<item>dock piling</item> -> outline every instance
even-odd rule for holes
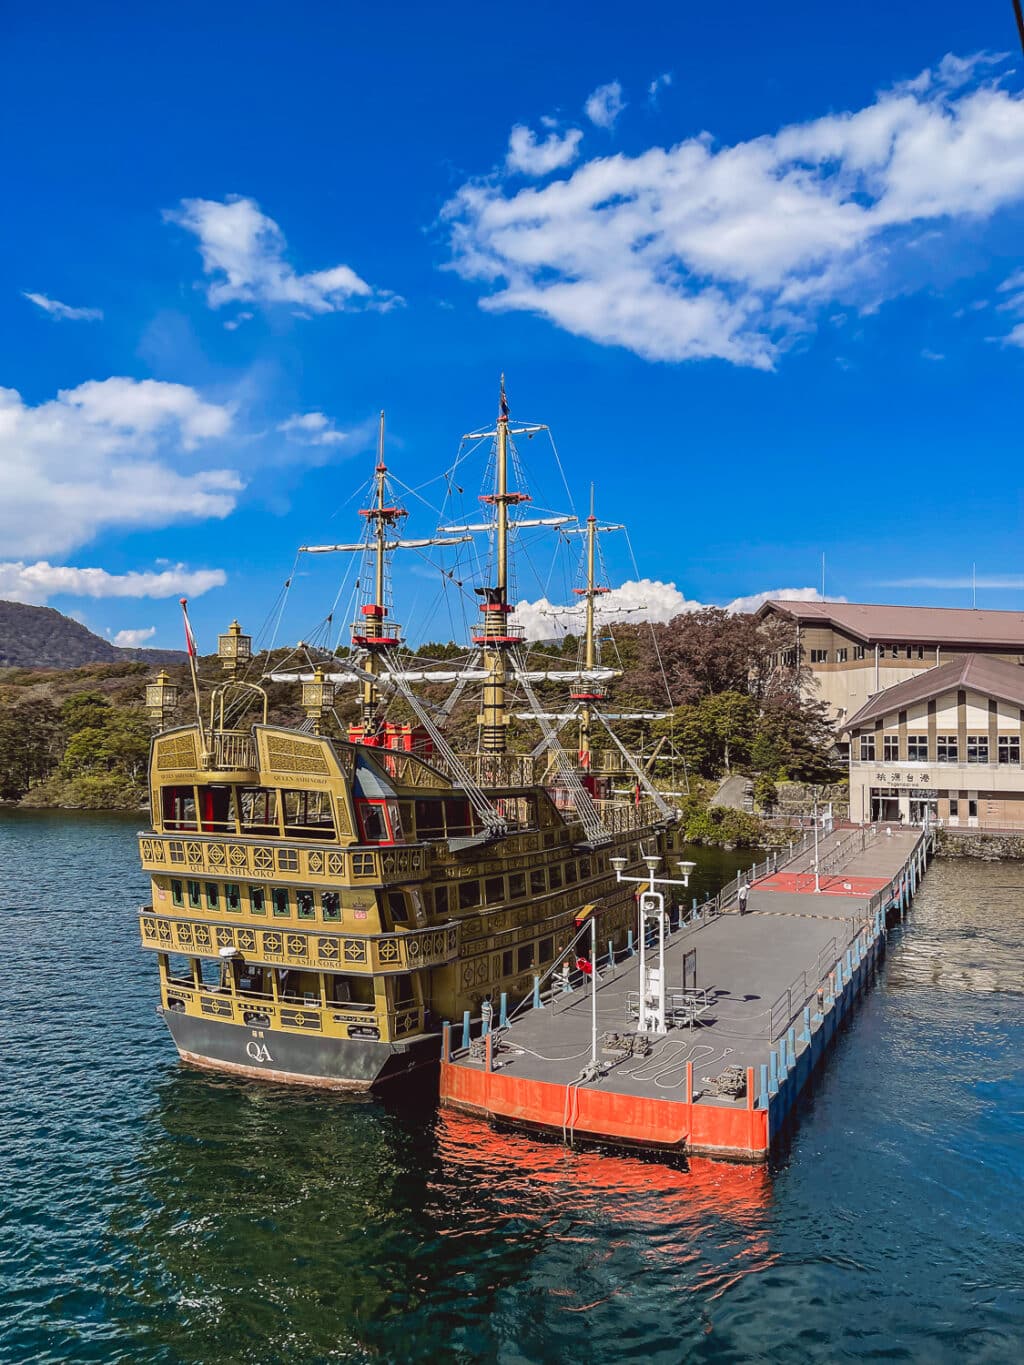
[[[540,1009],[544,1008],[541,998],[540,991],[540,977],[534,974],[533,983],[533,1009]]]
[[[500,995],[499,1026],[503,1028],[508,1028],[507,1001],[507,992],[502,991]]]
[[[470,1043],[470,1010],[465,1010],[463,1016],[462,1039],[461,1045],[463,1050],[468,1050]]]

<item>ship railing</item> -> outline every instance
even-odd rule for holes
[[[258,1028],[278,1028],[308,1033],[323,1031],[325,1023],[343,1027],[350,1038],[367,1038],[374,1034],[392,1039],[423,1033],[425,1026],[425,1009],[417,1004],[399,1005],[385,1012],[362,1002],[341,1002],[321,997],[317,992],[290,992],[277,997],[259,992],[235,991],[228,987],[204,986],[199,988],[169,977],[165,983],[165,1007],[173,1012],[191,1006],[204,1016]]]
[[[258,766],[256,743],[251,732],[239,730],[217,730],[212,733],[212,750],[210,756],[211,768],[218,770],[256,770]]]

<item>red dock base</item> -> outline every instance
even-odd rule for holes
[[[674,1151],[739,1161],[762,1162],[768,1157],[768,1111],[754,1107],[754,1070],[748,1070],[746,1107],[638,1097],[594,1088],[561,1085],[442,1061],[440,1081],[440,1101],[443,1106],[485,1118],[606,1143]]]

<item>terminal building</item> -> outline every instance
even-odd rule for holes
[[[971,653],[907,678],[869,698],[840,728],[850,742],[850,819],[910,824],[935,819],[951,827],[1024,831],[1024,778],[1020,759],[1024,742],[1024,669],[993,654]],[[970,615],[1007,616],[1011,613],[970,613]]]
[[[813,601],[807,602],[772,599],[759,608],[758,619],[778,619],[792,626],[792,643],[778,654],[779,667],[802,665],[809,670],[811,698],[826,702],[840,728],[876,694],[912,679],[926,671],[963,660],[969,655],[1016,665],[1024,664],[1024,613],[1007,611],[879,605]]]

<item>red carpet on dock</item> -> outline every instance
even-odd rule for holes
[[[820,875],[820,892],[824,894],[870,897],[877,891],[888,884],[889,878],[883,878],[838,874]],[[753,890],[788,893],[815,893],[815,878],[813,872],[790,872],[780,871],[771,876],[757,880]]]

